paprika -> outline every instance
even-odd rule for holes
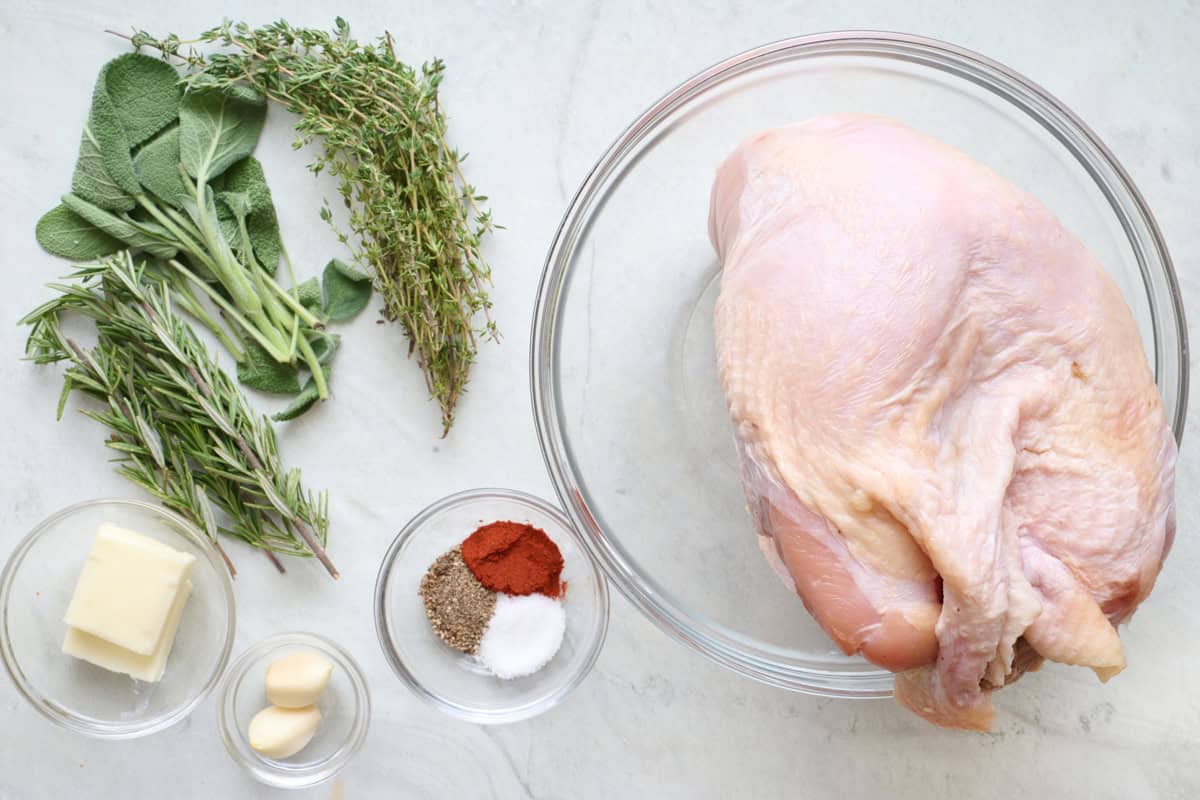
[[[482,526],[463,541],[461,548],[463,560],[481,584],[492,591],[513,595],[525,595],[540,593],[555,598],[561,594],[560,579],[564,561],[560,550],[545,532],[528,524],[506,521],[499,521]]]

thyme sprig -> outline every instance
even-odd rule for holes
[[[224,372],[186,322],[175,315],[168,287],[135,264],[127,250],[90,265],[79,267],[68,283],[51,284],[57,295],[21,320],[32,326],[25,355],[37,364],[69,361],[58,411],[60,419],[69,395],[76,390],[99,399],[103,406],[83,412],[112,431],[106,445],[116,451],[119,472],[195,523],[216,543],[217,532],[232,535],[270,553],[316,557],[334,578],[339,575],[325,551],[328,526],[327,496],[304,491],[299,470],[283,468],[269,421],[251,411],[233,380]],[[83,315],[95,322],[97,344],[89,350],[66,335],[60,318],[69,312]],[[213,506],[227,513],[229,522],[218,527]]]
[[[159,39],[139,30],[130,38],[136,48],[148,47],[186,62],[192,86],[247,85],[296,114],[297,148],[319,137],[325,149],[310,167],[316,173],[326,171],[338,178],[340,195],[349,212],[349,232],[337,232],[371,276],[384,301],[384,317],[402,325],[425,376],[429,392],[440,405],[444,434],[453,423],[455,406],[466,385],[478,345],[477,335],[493,339],[499,335],[488,314],[490,271],[480,252],[481,239],[494,228],[490,213],[479,206],[487,200],[465,181],[461,166],[465,157],[446,142],[446,119],[437,98],[445,67],[439,58],[423,65],[419,71],[398,60],[390,34],[373,44],[361,44],[351,38],[348,25],[338,17],[333,32],[293,27],[282,20],[259,28],[228,21],[187,42],[174,35]],[[194,45],[220,46],[226,51],[204,52]],[[321,217],[334,225],[331,210],[325,205]]]

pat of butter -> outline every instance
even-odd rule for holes
[[[163,634],[174,604],[190,574],[195,557],[150,538],[109,524],[104,524],[99,529],[80,576],[64,619],[68,626],[139,655],[153,656]]]
[[[114,672],[123,673],[142,681],[157,682],[162,678],[168,658],[172,649],[185,606],[193,589],[191,581],[184,581],[172,605],[161,637],[151,655],[141,655],[73,627],[69,627],[63,645],[63,652]]]

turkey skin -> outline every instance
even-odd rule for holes
[[[1046,660],[1091,668],[1104,681],[1124,668],[1125,656],[1117,630],[1151,591],[1175,531],[1173,487],[1176,447],[1131,312],[1097,260],[1039,201],[965,155],[894,120],[838,114],[760,133],[743,142],[718,169],[711,193],[709,235],[724,267],[714,321],[719,373],[735,431],[747,503],[766,556],[837,645],[897,673],[895,695],[904,706],[940,726],[987,730],[995,718],[989,693]]]

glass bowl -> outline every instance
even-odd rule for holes
[[[1130,304],[1177,437],[1183,432],[1188,378],[1186,333],[1181,300],[1166,247],[1144,200],[1114,156],[1074,114],[1030,80],[983,56],[934,40],[900,34],[854,31],[791,38],[735,56],[695,75],[657,102],[622,133],[587,176],[564,216],[550,250],[539,290],[532,331],[531,380],[536,426],[550,477],[571,521],[584,534],[587,547],[619,590],[661,628],[720,664],[769,684],[825,696],[874,697],[890,694],[893,676],[859,658],[843,656],[774,574],[758,550],[738,477],[736,453],[715,365],[712,320],[719,266],[707,236],[708,200],[715,168],[748,134],[831,112],[863,112],[893,117],[968,153],[1041,199],[1099,258]]]
[[[562,702],[590,671],[602,647],[608,625],[609,599],[606,581],[589,556],[580,536],[559,510],[532,495],[501,489],[479,489],[448,496],[417,514],[396,537],[385,556],[376,583],[375,623],[381,646],[396,675],[419,696],[450,715],[480,724],[508,723],[531,718]],[[507,681],[491,676],[475,657],[453,650],[441,642],[430,627],[418,592],[420,581],[432,562],[483,524],[500,520],[528,523],[546,532],[559,548],[564,559],[566,631],[560,650],[546,666],[530,676]]]
[[[218,702],[218,724],[223,741],[232,758],[256,780],[274,787],[296,789],[317,785],[335,776],[359,750],[365,741],[371,716],[370,696],[365,679],[357,663],[344,649],[324,638],[310,633],[285,633],[270,637],[241,654],[231,668],[221,690]],[[304,749],[287,759],[270,759],[259,754],[249,746],[248,727],[253,716],[268,706],[265,681],[268,666],[276,659],[297,651],[313,651],[328,659],[334,666],[329,683],[317,703],[322,719],[314,737]]]
[[[185,719],[215,686],[229,660],[235,629],[235,602],[229,572],[219,553],[198,529],[178,515],[150,503],[133,500],[92,500],[65,508],[36,526],[17,546],[0,575],[0,656],[19,691],[41,714],[67,729],[98,738],[130,739],[161,731]],[[196,556],[190,579],[193,585],[163,677],[159,683],[142,682],[66,655],[61,650],[66,628],[63,618],[99,525],[109,521]]]

